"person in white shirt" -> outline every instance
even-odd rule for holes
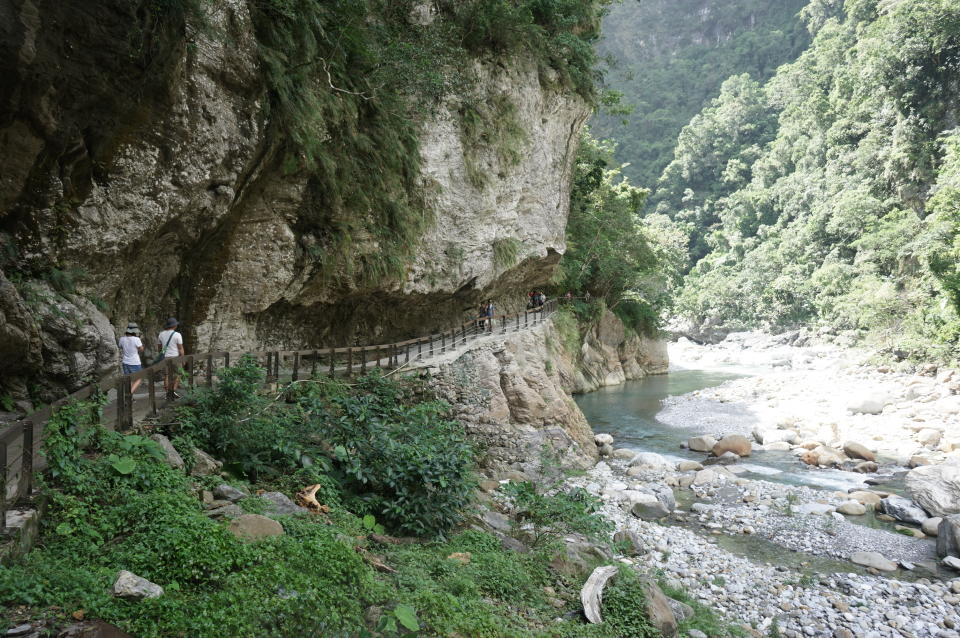
[[[134,373],[141,370],[142,366],[140,354],[144,351],[143,343],[139,337],[140,331],[136,323],[131,322],[127,325],[124,336],[120,338],[118,343],[122,358],[121,363],[122,371],[125,375]],[[131,393],[137,390],[143,379],[136,379],[131,386]]]
[[[163,353],[164,359],[168,359],[185,355],[182,335],[177,331],[178,323],[177,319],[171,317],[166,321],[165,330],[158,335],[158,350]],[[164,387],[167,393],[168,399],[180,398],[176,391],[179,386],[179,376],[173,373],[168,366],[165,374],[164,383]]]

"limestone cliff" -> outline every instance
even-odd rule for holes
[[[180,317],[190,351],[332,345],[406,337],[447,326],[472,312],[482,298],[492,297],[507,309],[526,287],[542,283],[563,252],[573,154],[589,105],[533,58],[508,52],[479,56],[471,63],[477,102],[506,105],[514,135],[510,154],[467,138],[461,118],[461,96],[449,95],[418,122],[419,175],[416,179],[425,227],[396,277],[361,278],[339,271],[334,277],[311,257],[317,235],[304,232],[305,221],[330,216],[314,201],[310,175],[285,165],[273,135],[256,28],[257,3],[250,0],[217,0],[206,3],[201,29],[188,14],[158,22],[156,2],[117,0],[75,3],[52,0],[0,0],[0,187],[0,396],[46,400],[105,373],[117,364],[115,337],[128,320],[138,322],[152,339],[166,315]],[[351,252],[361,256],[383,252],[372,232],[361,229],[348,239]],[[436,19],[430,2],[409,17],[419,25]]]
[[[454,360],[439,367],[431,376],[431,383],[441,396],[453,406],[457,417],[481,447],[481,466],[484,472],[495,477],[509,476],[516,471],[533,478],[539,471],[542,453],[545,447],[553,451],[565,466],[582,469],[592,467],[598,458],[593,432],[571,395],[653,374],[666,373],[668,363],[665,342],[627,333],[619,319],[608,312],[582,335],[570,335],[569,316],[559,315],[541,326],[472,348]]]

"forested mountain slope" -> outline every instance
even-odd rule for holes
[[[692,121],[681,135],[674,159],[660,181],[657,210],[688,224],[694,250],[710,251],[691,271],[679,301],[680,311],[704,325],[788,327],[816,321],[877,340],[899,356],[956,357],[960,334],[957,224],[960,214],[960,6],[952,0],[848,0],[838,13],[837,1],[815,0],[803,11],[815,38],[809,49],[762,87],[743,77],[728,80],[720,97]]]
[[[809,36],[798,15],[807,0],[626,0],[612,6],[604,21],[600,51],[615,60],[615,68],[607,75],[610,87],[624,94],[625,102],[634,106],[634,112],[625,118],[619,115],[594,117],[592,126],[598,137],[613,137],[620,142],[616,159],[632,164],[623,171],[637,185],[651,187],[670,160],[677,136],[683,126],[716,95],[723,80],[734,74],[747,73],[760,80],[768,79],[780,64],[793,60],[809,44]]]

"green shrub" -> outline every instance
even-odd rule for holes
[[[621,567],[615,579],[604,589],[601,614],[604,621],[613,631],[613,635],[619,638],[661,638],[662,634],[651,623],[646,612],[646,597],[645,588],[638,575],[631,568]]]
[[[311,426],[328,447],[336,477],[352,497],[347,504],[362,513],[371,512],[388,527],[400,533],[421,536],[442,535],[460,520],[463,508],[469,503],[475,483],[472,473],[475,452],[467,441],[462,426],[443,417],[449,407],[440,402],[413,402],[400,383],[372,374],[360,379],[352,392],[327,398],[302,398],[300,404],[312,420]]]
[[[597,513],[600,501],[581,488],[549,493],[530,482],[508,483],[500,489],[512,499],[517,526],[529,525],[530,543],[534,548],[572,533],[580,533],[594,540],[603,538],[613,530],[612,522]]]

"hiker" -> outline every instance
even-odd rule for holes
[[[487,305],[486,311],[486,315],[488,319],[491,332],[493,329],[494,323],[493,319],[494,315],[494,305],[492,300],[488,300]]]
[[[531,290],[528,294],[528,300],[527,309],[530,310],[534,308],[535,306],[535,292]]]
[[[538,306],[542,309],[546,302],[546,295],[541,291],[540,291],[537,296],[538,302]]]
[[[177,331],[178,323],[176,318],[170,317],[165,324],[165,330],[158,335],[158,344],[159,348],[164,360],[185,355],[182,335]],[[164,384],[168,400],[180,398],[176,391],[179,386],[179,378],[172,368],[172,364],[168,364],[165,371]]]
[[[140,331],[137,323],[129,322],[126,328],[124,336],[120,338],[118,343],[121,354],[121,365],[123,374],[128,375],[142,370],[142,363],[140,355],[144,352],[144,347],[139,337]],[[133,383],[131,387],[131,394],[136,391],[143,380],[138,378]]]
[[[487,312],[487,303],[481,303],[479,307],[479,315],[478,326],[482,332],[485,327],[485,319]]]

